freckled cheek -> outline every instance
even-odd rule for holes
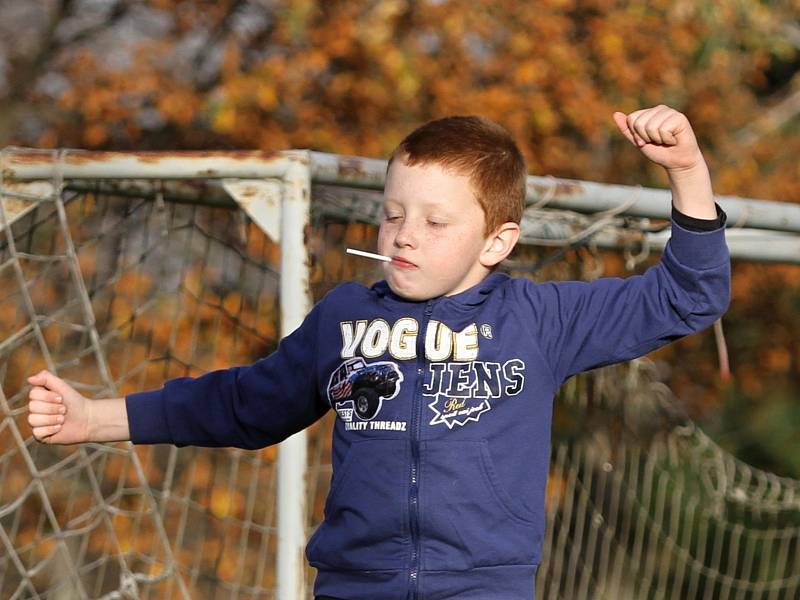
[[[377,242],[378,250],[381,251],[390,243],[390,235],[384,225],[381,225],[379,229]]]
[[[454,252],[460,252],[463,247],[465,247],[465,239],[464,235],[457,233],[442,231],[428,231],[425,237],[427,243],[432,246],[439,246],[443,251]]]
[[[459,243],[460,239],[459,235],[439,229],[429,229],[425,231],[425,240],[431,244],[438,244],[450,247],[455,243]]]

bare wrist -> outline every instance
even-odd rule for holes
[[[665,169],[671,181],[687,179],[695,179],[699,177],[708,177],[709,173],[707,164],[700,150],[698,148],[695,160],[689,164],[685,166],[674,167]]]
[[[87,401],[87,435],[88,441],[101,443],[108,442],[129,441],[130,435],[124,397]]]
[[[716,210],[709,170],[701,155],[699,160],[690,166],[678,168],[667,169],[672,195],[673,206],[682,213],[688,216],[701,219],[711,219],[716,218]]]
[[[86,416],[86,442],[94,442],[96,434],[96,427],[94,423],[94,408],[97,401],[98,400],[84,399],[85,412]]]

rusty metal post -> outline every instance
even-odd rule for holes
[[[305,244],[305,230],[310,221],[311,178],[307,153],[296,153],[285,174],[281,211],[280,241],[281,245],[280,291],[281,333],[284,338],[297,328],[311,309],[312,303],[309,285],[309,266],[308,251]],[[278,456],[278,500],[277,504],[278,526],[278,545],[276,569],[277,577],[277,600],[299,600],[305,597],[304,560],[306,506],[307,434],[301,430],[280,444]]]

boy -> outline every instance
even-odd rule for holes
[[[432,122],[411,133],[392,154],[384,192],[385,217],[379,233],[378,251],[393,258],[384,268],[385,280],[369,288],[350,282],[331,291],[272,355],[251,365],[168,381],[162,390],[132,394],[123,399],[88,401],[46,370],[31,377],[29,421],[38,440],[51,443],[116,440],[256,448],[277,442],[316,421],[331,407],[338,413],[333,434],[333,477],[322,523],[307,545],[307,558],[318,571],[315,592],[319,598],[358,600],[421,598],[532,599],[544,530],[544,496],[548,470],[552,399],[559,386],[574,373],[638,356],[709,325],[725,311],[729,298],[729,259],[724,239],[724,214],[714,203],[707,167],[685,115],[665,106],[613,116],[621,132],[649,158],[667,169],[673,196],[673,235],[660,263],[639,277],[581,282],[535,283],[492,272],[517,243],[525,195],[525,165],[521,154],[506,131],[483,118],[455,117]]]

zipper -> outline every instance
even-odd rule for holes
[[[409,583],[412,600],[418,599],[419,587],[420,550],[419,517],[419,467],[420,459],[419,442],[421,434],[421,420],[422,388],[425,376],[425,342],[428,322],[432,313],[433,301],[427,300],[423,320],[420,327],[417,342],[417,381],[412,403],[411,442],[412,460],[410,472],[409,500],[410,518],[410,527],[412,544],[411,567],[409,577]]]

